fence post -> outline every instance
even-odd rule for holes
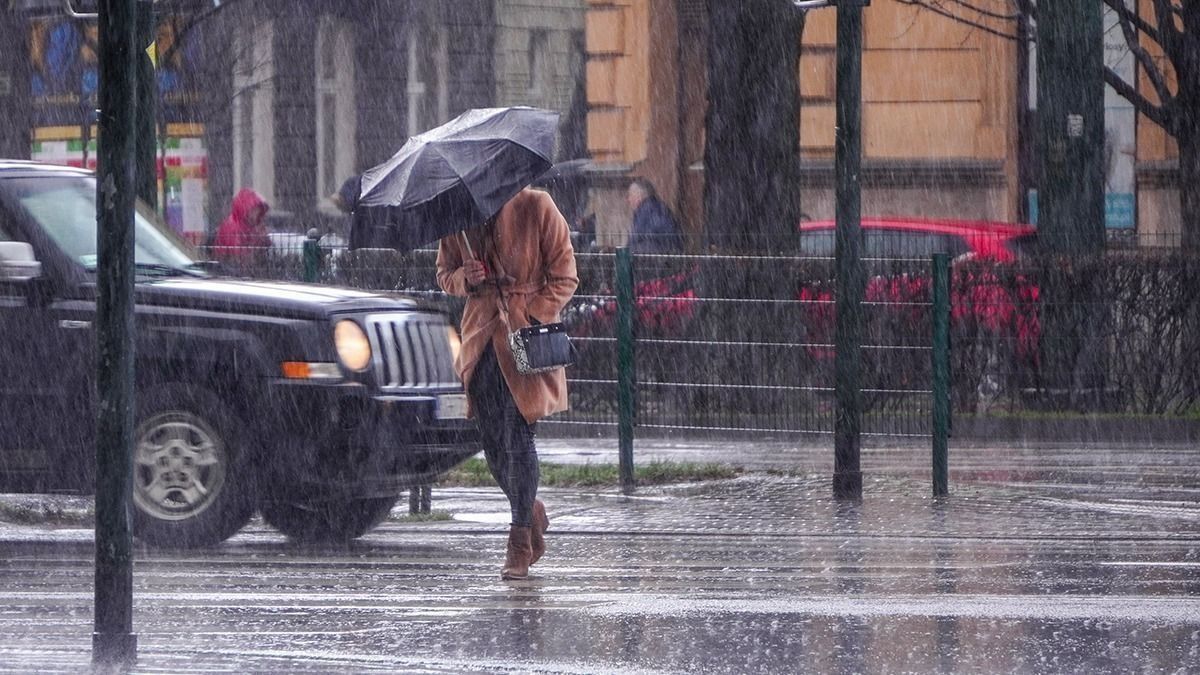
[[[632,257],[628,248],[621,247],[616,250],[615,282],[617,309],[618,378],[618,396],[619,470],[622,493],[629,494],[633,492],[635,485],[633,458],[633,445],[636,377],[635,368],[635,348],[633,330],[634,309]]]
[[[319,234],[315,228],[308,232],[307,237],[303,243],[302,251],[303,265],[303,281],[310,283],[316,283],[319,278],[321,258],[321,253],[319,243]]]
[[[932,282],[933,286],[932,327],[932,380],[933,412],[932,471],[933,495],[938,497],[948,495],[948,439],[950,419],[950,337],[949,333],[950,311],[950,256],[946,254],[934,254],[933,259]]]

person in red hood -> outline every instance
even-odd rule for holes
[[[234,198],[229,216],[223,221],[218,230],[214,242],[214,254],[222,260],[239,264],[251,263],[264,257],[271,244],[264,222],[269,207],[260,195],[252,189],[242,188]]]

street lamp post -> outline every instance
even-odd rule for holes
[[[862,260],[861,207],[861,148],[862,9],[869,0],[838,0],[836,26],[837,56],[835,155],[836,206],[835,263],[836,267],[835,386],[836,405],[834,439],[835,445],[834,496],[840,499],[860,499],[862,494],[862,477],[860,463],[862,406],[860,371],[861,365],[862,304],[865,290],[865,268]]]
[[[862,259],[861,210],[861,151],[862,9],[869,5],[869,0],[792,0],[796,8],[807,9],[836,6],[836,38],[835,220],[836,314],[835,339],[835,409],[833,494],[838,499],[859,500],[862,495],[862,475],[860,465],[862,408],[861,383],[861,365],[862,305],[865,289],[865,269]]]
[[[135,146],[137,50],[135,46],[136,0],[101,0],[99,7],[99,94],[97,198],[98,243],[96,328],[97,338],[97,390],[98,396],[97,443],[93,663],[100,667],[127,666],[136,659],[137,638],[132,629],[132,534],[130,520],[134,410],[134,254]]]

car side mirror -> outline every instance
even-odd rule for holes
[[[31,245],[23,242],[7,242],[0,242],[0,281],[11,281],[24,282],[41,277],[41,264],[36,258]]]

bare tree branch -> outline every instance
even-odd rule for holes
[[[1130,9],[1127,5],[1125,0],[1103,0],[1104,4],[1109,8],[1115,12],[1120,20],[1129,22],[1140,32],[1145,34],[1157,43],[1161,41],[1157,28],[1138,15],[1136,9]]]
[[[1105,66],[1103,75],[1105,82],[1115,90],[1118,94],[1132,103],[1139,113],[1143,114],[1152,121],[1165,129],[1172,129],[1172,117],[1164,107],[1156,105],[1143,95],[1131,84],[1127,82],[1112,68]]]
[[[934,0],[896,0],[900,3],[927,10],[944,17],[980,30],[995,36],[1011,40],[1017,40],[1019,36],[1015,33],[1009,33],[986,24],[963,16],[943,7],[941,3]]]
[[[1002,13],[996,10],[988,9],[967,0],[925,0],[926,4],[935,5],[941,7],[947,4],[957,5],[974,13],[984,17],[1004,21],[1013,21],[1020,17],[1017,13]]]
[[[1169,108],[1173,97],[1170,92],[1164,74],[1152,56],[1141,44],[1134,25],[1122,15],[1118,15],[1118,22],[1121,28],[1128,47],[1134,55],[1150,80],[1161,103],[1164,108]]]

